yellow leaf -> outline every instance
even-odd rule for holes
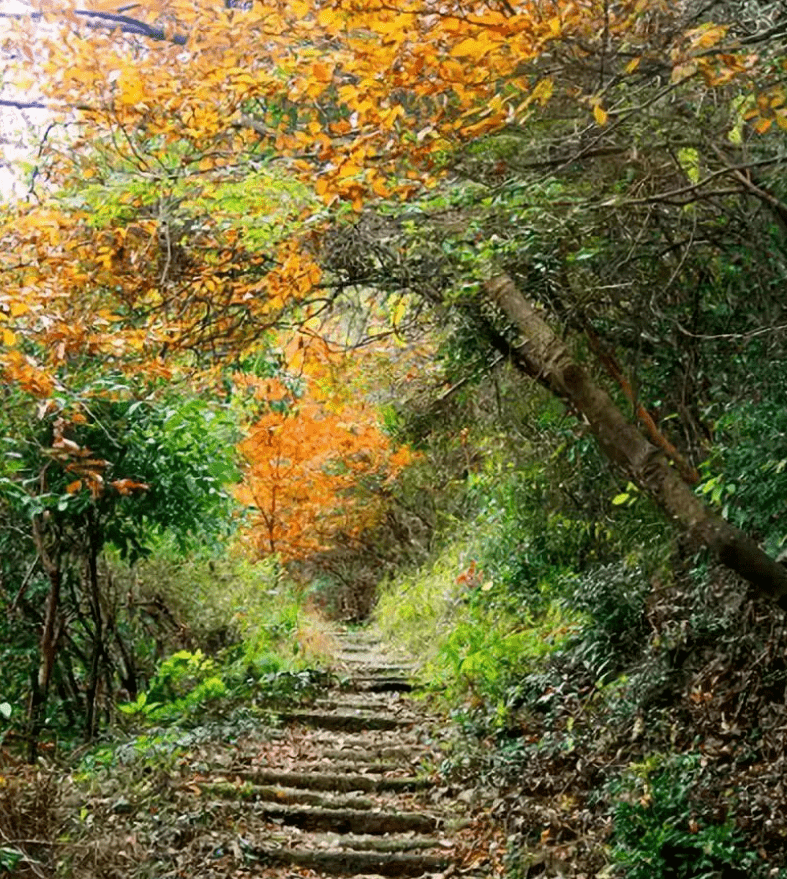
[[[376,195],[382,198],[387,198],[390,194],[390,188],[386,185],[384,180],[380,176],[375,176],[372,180],[372,189]]]
[[[451,52],[451,55],[455,57],[468,57],[477,60],[479,60],[489,53],[492,48],[492,45],[487,38],[466,38],[456,45]]]
[[[143,84],[135,71],[126,71],[123,76],[120,83],[120,102],[125,105],[132,106],[142,102],[145,96],[145,92]]]
[[[543,106],[548,102],[552,95],[554,86],[553,82],[550,78],[546,78],[539,81],[532,91],[529,97],[531,101],[537,102]]]
[[[312,65],[311,74],[311,78],[321,83],[326,83],[331,81],[333,77],[333,68],[327,64],[317,61]]]
[[[3,344],[7,347],[12,347],[16,345],[17,339],[15,333],[5,327],[2,331]]]
[[[625,68],[625,73],[629,74],[633,73],[639,66],[641,62],[641,57],[636,57],[627,64]]]
[[[317,16],[318,23],[323,27],[327,28],[334,26],[341,25],[342,18],[337,10],[331,7],[327,7],[320,10]]]
[[[700,178],[700,171],[699,152],[694,148],[685,147],[679,150],[677,154],[679,164],[691,182],[697,184]]]
[[[351,161],[347,161],[341,166],[338,173],[338,179],[344,179],[358,175],[362,170],[360,166]]]
[[[728,26],[724,25],[715,25],[707,24],[699,28],[694,32],[698,34],[692,41],[693,46],[703,49],[709,48],[719,43],[725,36],[728,30]]]
[[[394,327],[398,327],[402,321],[407,311],[407,303],[404,298],[400,298],[395,307],[392,314],[392,322]]]
[[[608,113],[602,108],[600,104],[596,104],[593,108],[593,114],[596,121],[599,126],[603,126],[607,124],[608,118]]]

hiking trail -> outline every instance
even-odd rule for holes
[[[331,671],[334,682],[306,707],[275,711],[282,725],[245,734],[223,747],[198,748],[190,754],[189,773],[176,783],[183,828],[163,827],[156,857],[161,877],[329,877],[422,877],[430,879],[455,875],[478,879],[487,874],[463,863],[473,831],[467,818],[468,804],[433,782],[435,764],[442,758],[436,721],[410,696],[410,665],[385,651],[372,630],[337,633],[338,648]],[[464,842],[457,836],[464,829]]]

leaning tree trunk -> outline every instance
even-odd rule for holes
[[[697,545],[708,547],[723,564],[743,577],[761,594],[787,609],[787,569],[764,553],[755,541],[708,508],[694,493],[668,461],[663,451],[652,444],[624,416],[609,396],[572,357],[567,347],[549,326],[535,307],[528,302],[508,276],[502,276],[485,283],[486,292],[521,334],[521,341],[514,348],[517,364],[559,396],[564,398],[583,414],[607,457],[627,473],[632,482],[651,497],[668,515],[683,525]]]

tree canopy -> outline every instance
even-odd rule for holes
[[[138,4],[133,19],[111,4],[88,10],[54,2],[19,20],[8,63],[19,87],[31,87],[30,64],[40,72],[40,97],[64,131],[41,146],[30,203],[10,208],[4,227],[4,366],[7,377],[44,398],[76,356],[100,356],[125,369],[167,373],[175,351],[196,358],[243,358],[266,332],[296,323],[327,332],[325,319],[347,313],[349,289],[379,290],[382,296],[364,301],[380,331],[392,323],[391,299],[412,292],[455,315],[484,308],[483,281],[504,274],[572,331],[587,335],[603,363],[604,334],[641,353],[650,322],[669,323],[688,340],[705,334],[674,308],[673,287],[693,272],[699,287],[730,288],[721,269],[755,225],[761,230],[747,272],[765,311],[734,332],[769,334],[773,288],[783,276],[783,260],[770,258],[781,238],[785,214],[780,192],[781,143],[787,123],[780,19],[775,5],[738,4],[565,2],[409,4],[352,3]],[[685,496],[685,517],[659,486],[649,486],[669,512],[695,527],[699,508]],[[506,357],[518,346],[487,312],[481,319]],[[768,590],[786,594],[779,571],[761,558]],[[676,460],[674,444],[661,440],[650,418],[654,447]],[[686,430],[699,430],[690,393],[684,402]],[[531,358],[524,370],[544,380],[550,370]],[[353,229],[371,244],[352,257]],[[430,235],[442,239],[439,255],[427,252]],[[362,221],[369,213],[382,217],[373,231]],[[459,180],[472,182],[451,205]],[[630,475],[645,488],[649,483],[635,467]],[[734,564],[747,577],[753,560]]]

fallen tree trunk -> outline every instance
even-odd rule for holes
[[[541,312],[528,302],[508,276],[501,276],[488,281],[485,290],[521,335],[521,341],[514,346],[517,365],[556,394],[570,402],[586,419],[606,456],[627,474],[631,481],[652,498],[669,516],[683,525],[696,545],[706,547],[727,567],[746,579],[757,592],[787,610],[787,569],[763,552],[754,540],[711,510],[694,493],[668,461],[664,452],[646,439],[633,424],[628,421],[611,398],[574,359],[567,347],[541,316]]]

